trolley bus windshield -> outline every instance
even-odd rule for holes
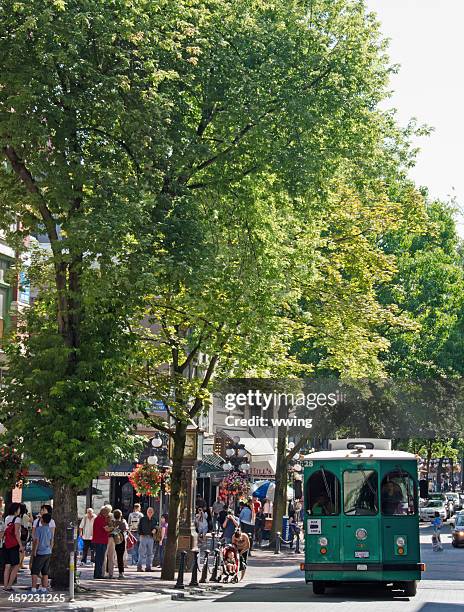
[[[376,515],[378,512],[378,506],[377,502],[378,494],[378,483],[377,472],[374,470],[365,470],[360,469],[356,470],[348,470],[344,472],[344,513],[347,515]]]

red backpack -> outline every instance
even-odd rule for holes
[[[8,524],[4,533],[4,547],[8,549],[19,545],[15,533],[15,522],[18,517],[14,517],[16,518]]]

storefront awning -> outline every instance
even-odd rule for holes
[[[49,501],[53,499],[53,489],[45,484],[40,483],[35,481],[31,481],[22,487],[22,502],[34,502],[38,501],[41,502],[45,502]]]

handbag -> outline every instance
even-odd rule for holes
[[[129,533],[127,536],[126,544],[126,548],[128,551],[134,548],[137,542],[137,540],[134,536],[133,534]]]

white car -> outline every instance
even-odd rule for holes
[[[454,512],[456,512],[462,509],[462,506],[459,494],[455,492],[449,492],[445,494],[447,499],[453,503],[453,508]]]
[[[443,521],[446,521],[448,517],[448,512],[444,501],[436,499],[433,499],[428,502],[426,506],[420,508],[420,518],[422,521],[431,522],[435,517],[435,512],[438,512]]]

